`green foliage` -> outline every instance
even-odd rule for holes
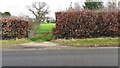
[[[5,12],[1,15],[4,16],[11,16],[10,12]]]
[[[0,12],[0,16],[2,16],[2,12]]]
[[[95,9],[99,9],[103,8],[103,2],[85,2],[85,6],[83,6],[85,10],[86,9],[92,9],[90,10]]]

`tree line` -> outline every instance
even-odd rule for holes
[[[0,16],[4,16],[2,17],[7,16],[11,16],[11,13],[9,12],[3,12],[5,13],[0,12]]]

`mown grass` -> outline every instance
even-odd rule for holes
[[[61,43],[62,44],[74,46],[79,46],[77,47],[81,46],[84,47],[85,46],[89,47],[90,46],[118,46],[119,42],[119,40],[120,38],[116,37],[117,38],[106,37],[108,38],[94,38],[80,39],[72,39],[68,40],[62,39],[54,40],[54,42]]]
[[[17,39],[15,40],[0,40],[0,42],[2,46],[2,48],[4,48],[16,45],[17,44],[28,43],[32,41],[28,39]]]
[[[55,23],[44,23],[40,25],[36,30],[37,33],[46,33],[51,32],[54,27],[55,27]]]

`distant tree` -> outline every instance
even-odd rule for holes
[[[2,12],[0,12],[0,16],[2,16]]]
[[[48,9],[48,5],[44,2],[34,2],[31,6],[27,6],[28,10],[35,16],[35,25],[39,25],[43,20],[44,22],[44,20],[46,16],[49,12]]]
[[[116,3],[112,2],[108,2],[107,7],[109,10],[116,10],[117,8]]]
[[[120,10],[120,0],[118,3],[118,10]]]
[[[76,9],[81,9],[80,3],[79,2],[75,2],[74,7]]]
[[[51,18],[51,23],[56,23],[56,20],[53,18]]]
[[[72,2],[71,2],[67,10],[69,10],[73,9],[72,3],[73,4]]]
[[[19,18],[27,19],[31,19],[31,17],[22,13],[19,15]]]
[[[50,17],[48,15],[46,18],[46,22],[49,23],[50,23]]]
[[[105,6],[103,6],[103,2],[85,2],[85,6],[84,7],[83,5],[84,9],[88,9],[92,10],[97,9],[101,9]]]
[[[75,2],[74,5],[71,1],[69,8],[67,9],[68,11],[71,10],[81,9],[80,3],[79,2]]]
[[[1,14],[3,15],[1,16],[11,16],[10,12],[5,12]]]
[[[101,0],[86,0],[86,2],[101,2]]]

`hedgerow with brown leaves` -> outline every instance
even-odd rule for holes
[[[0,22],[1,20],[2,30],[2,39],[13,39],[20,38],[18,39],[23,38],[29,37],[28,36],[28,21],[16,18],[12,18],[6,17],[8,18],[1,18]]]
[[[53,34],[55,37],[56,38],[63,38],[67,39],[74,38],[89,38],[93,37],[91,38],[96,37],[114,37],[119,36],[120,38],[120,29],[119,31],[120,25],[120,10],[119,12],[117,11],[72,11],[70,12],[56,12],[56,26],[53,30]]]

